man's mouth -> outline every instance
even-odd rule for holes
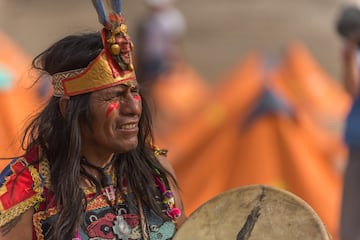
[[[127,124],[124,124],[119,126],[119,129],[129,130],[137,128],[137,124],[135,123],[131,123]]]

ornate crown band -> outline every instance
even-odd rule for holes
[[[93,4],[98,14],[100,22],[103,24],[104,28],[102,29],[101,36],[104,48],[94,60],[85,68],[72,70],[64,72],[56,73],[52,75],[53,95],[57,97],[78,95],[102,89],[130,81],[136,80],[132,59],[133,44],[127,33],[127,28],[124,17],[121,14],[121,0],[93,0]]]
[[[78,69],[65,72],[57,73],[52,76],[52,82],[54,90],[53,95],[57,97],[66,96],[72,96],[82,94],[109,87],[129,81],[133,81],[136,80],[135,71],[124,71],[120,74],[118,76],[114,76],[112,70],[106,57],[105,50],[103,50],[93,62],[89,64],[87,68]]]

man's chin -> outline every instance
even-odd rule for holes
[[[135,149],[138,145],[138,141],[137,140],[132,142],[128,142],[125,144],[121,144],[121,146],[117,148],[117,149],[116,153],[119,154],[128,152]]]

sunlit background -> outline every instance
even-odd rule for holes
[[[209,199],[229,189],[250,184],[266,184],[286,189],[300,196],[312,206],[327,226],[334,240],[338,240],[338,227],[343,171],[346,161],[347,150],[342,141],[342,135],[344,119],[350,105],[350,99],[341,86],[341,40],[335,29],[335,23],[343,5],[357,2],[348,0],[303,0],[299,1],[281,0],[177,0],[176,5],[186,18],[187,28],[183,45],[185,62],[182,71],[175,72],[153,89],[154,101],[158,105],[155,118],[156,142],[169,149],[169,158],[177,172],[180,185],[183,190],[185,205],[188,215]],[[14,82],[27,76],[21,73],[29,68],[31,58],[65,35],[101,29],[90,0],[0,0],[0,68],[3,79],[11,77]],[[23,119],[38,105],[36,96],[29,96],[14,83],[0,89],[0,138],[1,154],[15,154],[16,150],[8,149],[9,143],[14,146]],[[123,6],[130,33],[134,37],[138,25],[143,18],[147,10],[142,0],[123,0]]]

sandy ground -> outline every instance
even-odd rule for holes
[[[186,56],[192,66],[209,81],[218,81],[226,71],[245,57],[248,52],[255,50],[259,50],[276,58],[280,57],[283,50],[291,41],[299,41],[304,43],[310,50],[315,58],[328,73],[338,80],[340,76],[340,65],[339,58],[341,42],[335,31],[334,27],[339,11],[345,0],[220,0],[178,0],[177,5],[187,18],[188,28],[185,44]],[[63,35],[76,32],[99,29],[99,25],[96,14],[89,0],[64,0],[58,1],[50,0],[0,0],[0,30],[6,32],[21,46],[33,56]],[[136,25],[146,11],[142,0],[124,0],[123,4],[130,31],[134,31]]]

